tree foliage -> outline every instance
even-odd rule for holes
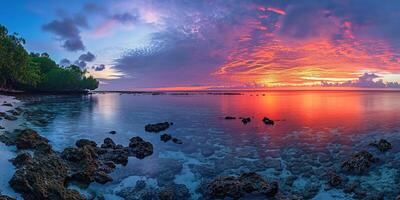
[[[9,34],[7,29],[3,26],[0,25],[0,88],[13,89],[19,89],[33,91],[70,91],[93,90],[97,88],[99,83],[96,79],[91,76],[88,76],[86,70],[81,70],[78,66],[72,65],[68,67],[63,67],[58,65],[50,58],[49,54],[45,53],[40,54],[36,53],[27,53],[23,46],[26,41],[15,34]]]

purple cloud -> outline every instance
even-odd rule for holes
[[[78,59],[81,61],[90,62],[91,62],[95,60],[95,55],[94,55],[90,52],[88,50],[88,52],[81,55],[80,55]]]
[[[71,63],[71,61],[65,58],[61,60],[59,64],[60,64],[60,65],[65,67],[70,65]]]
[[[80,35],[80,29],[78,28],[88,27],[87,20],[86,22],[86,17],[82,15],[77,15],[73,18],[69,18],[67,17],[62,19],[58,19],[54,20],[49,23],[42,26],[42,29],[45,31],[50,32],[56,35],[63,43],[62,47],[69,51],[73,51],[84,50],[85,48]]]
[[[382,79],[376,80],[374,80],[381,77],[379,76],[374,73],[364,73],[363,75],[358,78],[358,80],[354,81],[349,81],[342,83],[337,83],[333,84],[333,83],[322,82],[321,86],[326,87],[346,87],[367,88],[381,88],[379,89],[385,88],[396,89],[400,89],[400,84],[397,82],[390,82],[384,83]]]
[[[102,71],[106,69],[104,68],[106,68],[104,64],[101,64],[97,66],[93,66],[92,69],[94,69],[96,71]]]

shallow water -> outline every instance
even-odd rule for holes
[[[276,91],[272,92],[246,92],[241,95],[212,95],[204,93],[195,93],[187,95],[157,95],[109,93],[86,96],[47,96],[22,98],[28,110],[36,110],[41,114],[35,117],[27,118],[27,126],[32,127],[50,140],[54,148],[60,151],[66,147],[73,146],[77,139],[86,138],[94,140],[99,144],[108,136],[118,143],[127,146],[131,137],[139,136],[153,144],[154,154],[142,160],[130,158],[127,166],[120,166],[112,175],[115,181],[105,185],[93,184],[82,192],[104,194],[107,199],[116,199],[115,193],[127,186],[134,186],[137,179],[146,180],[150,185],[161,186],[172,182],[185,184],[191,192],[194,200],[201,196],[197,189],[202,182],[223,175],[235,175],[243,172],[254,171],[261,174],[268,180],[277,180],[283,192],[304,194],[315,188],[307,198],[322,199],[352,199],[351,195],[343,193],[343,189],[329,189],[322,176],[329,171],[340,169],[340,163],[356,151],[365,149],[369,150],[382,160],[368,173],[360,176],[346,175],[349,180],[360,180],[365,190],[378,193],[383,191],[386,199],[393,199],[399,192],[398,184],[400,161],[399,146],[400,92],[348,91]],[[175,123],[166,132],[182,140],[182,145],[160,141],[160,133],[145,133],[144,124],[168,121]],[[381,153],[367,145],[371,142],[385,137],[395,147],[387,153]],[[252,121],[244,126],[239,119],[225,121],[224,116],[251,117]],[[277,121],[273,127],[266,125],[260,120],[266,116]],[[296,177],[292,186],[286,186],[285,181],[292,176]],[[36,124],[37,117],[46,119],[48,124]],[[115,135],[108,134],[113,130],[117,131]]]

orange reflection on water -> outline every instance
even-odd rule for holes
[[[249,125],[244,125],[238,122],[229,123],[228,126],[234,125],[238,132],[248,132],[252,134],[264,134],[268,136],[268,143],[272,145],[284,145],[288,142],[319,146],[325,146],[332,141],[343,144],[348,144],[352,141],[348,138],[358,134],[363,134],[373,130],[387,129],[394,124],[393,117],[399,116],[395,110],[399,109],[400,104],[392,99],[399,95],[394,92],[338,91],[275,91],[271,92],[258,92],[246,93],[241,96],[228,96],[221,99],[221,113],[228,115],[243,116],[241,117],[249,116],[253,117],[253,121]],[[263,124],[261,119],[266,116],[277,121],[276,125],[271,127]],[[240,136],[237,136],[239,141],[245,139]],[[297,137],[292,138],[293,134]]]

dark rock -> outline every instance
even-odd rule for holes
[[[48,144],[48,140],[45,138],[39,135],[38,133],[31,129],[24,129],[26,130],[22,130],[17,136],[16,141],[15,139],[15,144],[18,149],[34,149],[38,147],[48,146],[51,149],[50,145]]]
[[[13,159],[12,160],[13,165],[18,167],[24,165],[25,165],[32,161],[32,158],[30,154],[28,153],[23,153],[19,154]]]
[[[191,196],[189,191],[185,185],[181,184],[170,184],[172,185],[165,186],[165,187],[160,189],[158,193],[158,196],[159,200],[183,200],[190,199]]]
[[[278,192],[278,186],[277,182],[270,183],[266,181],[259,175],[255,173],[252,172],[248,173],[244,173],[237,177],[230,176],[220,177],[214,180],[208,184],[206,186],[203,190],[203,194],[209,198],[222,198],[222,199],[227,197],[237,199],[243,197],[247,194],[261,194],[267,197],[271,197],[275,196]]]
[[[296,176],[288,176],[285,181],[285,184],[291,187],[293,186],[294,182],[298,177]]]
[[[113,181],[112,177],[107,174],[103,171],[98,171],[94,173],[94,180],[97,182],[101,184],[105,184],[105,183]]]
[[[142,159],[152,154],[153,152],[153,145],[149,142],[144,141],[142,138],[138,137],[134,137],[130,139],[129,148],[128,148],[130,155],[132,155],[140,159]]]
[[[232,120],[236,119],[236,117],[230,116],[226,116],[225,119],[228,120]]]
[[[117,168],[116,167],[115,163],[111,161],[107,161],[103,163],[105,164],[103,165],[105,165],[113,169]]]
[[[112,135],[116,134],[116,131],[110,131],[109,134],[114,134]]]
[[[264,117],[262,121],[265,123],[263,124],[270,125],[274,125],[274,121],[266,117]]]
[[[201,150],[201,154],[205,157],[209,157],[213,155],[215,153],[214,149],[210,148],[206,148]]]
[[[101,159],[105,161],[111,161],[117,164],[119,164],[126,165],[128,162],[129,153],[128,148],[124,148],[120,149],[114,149],[106,151],[105,153],[101,155]]]
[[[21,113],[16,110],[11,110],[7,111],[7,112],[15,116],[19,116]]]
[[[4,112],[0,112],[0,117],[5,117],[7,114]]]
[[[97,146],[96,142],[86,139],[78,139],[80,140],[76,141],[75,145],[79,148],[81,148],[85,146],[90,146],[95,147]]]
[[[7,115],[3,118],[10,121],[14,121],[17,120],[17,117],[16,117],[12,115]]]
[[[94,148],[93,148],[90,146],[84,146],[81,148],[73,148],[71,147],[64,149],[62,153],[61,154],[62,158],[71,162],[79,163],[80,162],[90,162],[95,161],[98,157],[98,155]]]
[[[66,188],[65,183],[66,177],[67,179],[69,169],[67,164],[59,157],[55,153],[48,154],[36,153],[32,162],[28,162],[22,166],[18,167],[15,173],[9,183],[12,188],[17,192],[21,193],[22,197],[27,200],[48,199],[63,199],[80,200],[86,199],[77,192],[77,191]]]
[[[358,174],[366,172],[371,166],[372,164],[377,162],[378,159],[373,157],[373,155],[366,151],[363,151],[353,154],[351,158],[343,162],[341,168],[342,166],[342,169],[349,172],[353,172]]]
[[[302,190],[302,195],[304,198],[305,199],[311,199],[315,197],[318,193],[320,190],[320,186],[318,184],[314,183],[307,183],[303,191]]]
[[[385,152],[391,149],[392,147],[391,143],[384,139],[381,139],[381,140],[373,142],[374,143],[370,143],[370,145],[375,147],[378,148],[381,152]]]
[[[5,195],[1,195],[0,193],[0,200],[16,200],[13,198]]]
[[[146,125],[145,127],[145,131],[149,132],[153,132],[157,133],[165,130],[169,128],[171,124],[168,122],[162,122],[164,123],[150,124]]]
[[[341,185],[343,180],[341,179],[343,178],[334,172],[330,172],[332,173],[328,173],[328,182],[331,187],[336,187]]]
[[[346,185],[343,191],[346,193],[352,193],[356,191],[360,187],[360,183],[356,182],[351,182],[347,184]]]
[[[172,139],[172,136],[168,134],[164,134],[160,136],[161,141],[166,142]]]
[[[99,168],[101,164],[99,157],[96,151],[96,147],[87,145],[80,148],[67,148],[61,153],[61,157],[66,160],[68,165],[72,170],[73,172],[69,178],[69,182],[70,181],[76,182],[80,184],[87,185],[94,181],[95,181],[95,173]]]
[[[5,129],[5,127],[1,126],[0,125],[0,129]]]
[[[133,187],[128,187],[121,190],[115,194],[125,199],[134,200],[157,200],[158,198],[157,194],[155,189],[153,188],[148,187],[144,180],[139,180],[135,183],[137,184]]]
[[[183,144],[182,140],[175,138],[173,138],[172,141],[177,144]]]
[[[109,148],[113,149],[116,148],[116,144],[114,142],[111,138],[105,138],[102,145],[101,144],[101,148]]]
[[[247,123],[251,122],[251,118],[247,117],[248,118],[242,118],[242,120],[241,120],[243,124],[247,124]]]
[[[10,103],[3,103],[2,106],[12,107],[13,105]]]

